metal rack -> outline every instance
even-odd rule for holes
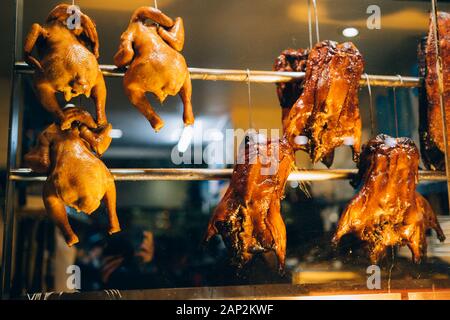
[[[20,155],[18,144],[21,133],[21,111],[23,106],[21,102],[21,82],[23,75],[32,74],[33,70],[25,62],[15,62],[12,69],[12,82],[10,110],[9,138],[5,214],[5,222],[3,248],[1,283],[1,298],[8,298],[10,293],[13,255],[13,244],[14,214],[16,199],[15,187],[17,182],[24,181],[45,181],[46,177],[41,175],[37,175],[29,169],[17,168]],[[233,169],[110,169],[117,181],[179,180],[216,180],[229,179]],[[192,79],[197,80],[254,82],[259,83],[272,83],[297,81],[303,79],[305,74],[301,72],[282,72],[189,68]],[[350,179],[356,174],[356,170],[350,169],[341,169],[339,170],[301,170],[290,173],[289,180],[294,181],[324,181],[342,179]],[[400,87],[410,88],[415,87],[420,87],[423,82],[421,78],[413,77],[387,76],[380,75],[364,75],[361,79],[360,85],[367,85],[367,77],[371,86]],[[15,0],[14,39],[13,56],[15,61],[20,61],[22,40],[23,0]],[[444,172],[419,171],[419,180],[442,181],[450,181]],[[123,77],[124,72],[111,65],[100,65],[101,70],[106,77]]]
[[[298,81],[304,79],[305,72],[288,72],[266,71],[254,71],[227,69],[189,68],[191,79],[196,80],[221,81],[246,82],[259,83],[277,83]],[[360,85],[367,85],[367,76],[371,86],[394,87],[403,87],[407,88],[420,87],[421,83],[421,79],[417,77],[381,75],[362,75]],[[119,69],[113,65],[99,65],[102,72],[105,77],[124,77],[124,70]],[[14,71],[19,74],[33,74],[34,70],[25,62],[16,62],[14,65]]]
[[[147,169],[149,168],[117,169],[110,169],[115,181],[153,181],[157,180],[174,181],[191,181],[214,180],[225,180],[231,178],[232,169],[183,169],[163,168]],[[357,169],[316,169],[312,170],[299,170],[291,172],[287,181],[324,181],[333,180],[352,179],[357,173]],[[12,181],[30,181],[42,182],[46,181],[47,176],[34,174],[31,169],[11,169],[9,179]],[[446,177],[443,172],[419,170],[419,181],[446,181]]]

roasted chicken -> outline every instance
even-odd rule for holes
[[[309,50],[299,49],[287,49],[282,52],[276,60],[273,68],[275,71],[288,72],[305,72],[309,53]],[[300,81],[284,83],[277,83],[277,92],[281,108],[282,106],[282,115],[283,127],[286,127],[286,121],[290,110],[302,93],[304,81]]]
[[[445,148],[441,107],[440,100],[440,85],[437,72],[436,53],[436,41],[434,35],[434,26],[430,18],[430,24],[428,37],[419,44],[419,73],[425,80],[425,90],[421,89],[420,108],[420,133],[422,156],[425,165],[428,169],[439,170],[445,170],[445,163],[444,158]],[[450,125],[450,14],[443,12],[438,12],[437,27],[438,25],[439,51],[442,63],[442,75],[443,102],[446,112],[446,122]]]
[[[125,91],[132,104],[146,117],[156,132],[163,128],[164,122],[153,109],[146,96],[146,92],[151,92],[162,102],[170,95],[179,94],[184,105],[183,121],[186,126],[194,123],[194,118],[191,101],[192,90],[191,81],[186,61],[180,53],[184,45],[184,30],[183,21],[180,17],[173,20],[157,9],[150,7],[141,7],[134,12],[128,27],[121,37],[119,49],[114,58],[115,66],[122,68],[129,66],[123,81]],[[146,19],[150,19],[157,23],[147,24]]]
[[[107,120],[105,112],[106,94],[106,88],[103,76],[97,61],[99,54],[99,42],[95,24],[88,16],[77,10],[72,11],[73,7],[66,4],[60,4],[51,11],[44,26],[34,23],[25,41],[24,52],[26,62],[34,68],[34,85],[37,96],[43,107],[55,115],[61,122],[62,129],[69,129],[71,121],[64,118],[64,113],[56,97],[56,92],[63,93],[65,100],[69,102],[72,98],[82,94],[93,99],[96,107],[98,125],[107,125]],[[79,27],[74,21],[73,25],[68,23],[76,15],[80,16]],[[33,48],[37,47],[38,57],[32,56]]]
[[[381,134],[364,145],[359,165],[359,172],[353,183],[354,187],[359,187],[359,191],[349,204],[342,215],[338,224],[337,230],[332,240],[333,244],[337,245],[343,236],[349,233],[353,233],[359,238],[366,243],[372,263],[377,263],[384,255],[388,247],[407,245],[412,253],[413,261],[419,263],[427,254],[426,231],[431,228],[435,230],[440,241],[444,241],[445,237],[440,227],[435,214],[426,199],[416,192],[416,187],[418,176],[419,152],[413,141],[408,138],[394,138]]]
[[[283,196],[286,182],[290,172],[294,165],[294,153],[292,148],[285,139],[272,141],[265,143],[257,143],[255,136],[251,136],[244,141],[240,151],[237,163],[234,168],[230,184],[224,196],[218,205],[209,223],[206,237],[207,241],[216,234],[220,234],[230,253],[232,264],[240,268],[248,262],[254,254],[274,250],[277,256],[280,270],[283,270],[285,262],[286,240],[286,229],[280,211],[280,203]]]
[[[321,161],[330,168],[334,158],[334,149],[344,144],[352,146],[354,162],[358,160],[360,150],[361,132],[361,121],[359,113],[358,91],[359,83],[363,70],[363,59],[357,48],[350,42],[339,44],[332,41],[323,41],[315,46],[308,55],[305,78],[303,82],[303,90],[300,97],[292,107],[285,122],[285,130],[290,143],[296,149],[304,150],[310,154],[311,159],[314,163]],[[295,137],[302,136],[308,138],[306,143],[299,144]]]
[[[49,174],[44,186],[43,197],[45,207],[49,215],[56,223],[61,230],[69,247],[79,242],[78,238],[70,226],[65,207],[66,205],[90,215],[98,208],[103,198],[107,208],[110,226],[109,233],[111,234],[120,231],[120,227],[116,212],[116,192],[114,180],[108,169],[99,158],[107,149],[112,141],[109,135],[112,128],[110,124],[98,128],[90,113],[77,108],[77,112],[68,108],[65,113],[77,114],[72,119],[69,129],[62,131],[59,125],[53,124],[48,127],[39,135],[37,144],[30,152],[25,155],[25,161],[35,172]]]

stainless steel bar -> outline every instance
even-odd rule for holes
[[[12,271],[14,252],[14,210],[17,198],[15,190],[15,183],[11,176],[11,169],[16,168],[18,156],[18,145],[20,125],[20,99],[21,75],[16,74],[12,69],[10,105],[10,109],[8,151],[7,165],[8,171],[8,180],[6,184],[4,222],[3,247],[1,278],[1,299],[10,299]],[[21,50],[22,40],[23,0],[15,0],[14,4],[15,6],[13,49],[12,56],[14,62],[19,58]]]
[[[110,169],[116,181],[150,181],[154,180],[179,181],[224,180],[231,178],[232,169],[180,169],[168,168],[146,169]],[[357,173],[357,169],[337,169],[333,170],[323,169],[315,170],[298,170],[291,173],[288,179],[290,181],[321,181],[351,179]],[[10,170],[10,179],[13,181],[32,181],[41,182],[46,180],[46,176],[33,173],[31,169],[25,168]],[[419,171],[419,180],[424,181],[446,181],[446,177],[443,172],[429,171]]]
[[[298,81],[304,78],[305,73],[301,72],[286,72],[264,71],[250,71],[250,76],[249,78],[247,70],[214,69],[198,68],[189,68],[192,79],[198,80],[221,81],[248,82],[249,81],[255,83],[274,83]],[[373,75],[369,75],[370,83],[371,86],[395,87],[420,87],[420,79],[416,77],[403,77],[401,82],[398,76]],[[109,77],[124,77],[124,71],[117,69],[114,65],[100,65],[103,75]],[[15,62],[15,71],[22,74],[33,74],[34,70],[25,62]],[[360,84],[364,86],[367,85],[367,81],[366,76],[361,78]]]

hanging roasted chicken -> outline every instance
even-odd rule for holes
[[[106,88],[103,76],[97,61],[99,54],[99,42],[95,24],[87,15],[66,4],[60,4],[51,11],[44,26],[34,23],[25,41],[24,54],[26,62],[35,69],[34,78],[34,86],[39,100],[44,108],[55,115],[61,123],[62,130],[70,128],[71,119],[65,119],[65,114],[57,100],[56,93],[63,93],[65,100],[69,102],[72,98],[83,94],[88,97],[92,97],[95,103],[97,116],[97,124],[106,126],[107,120],[105,112],[106,94]],[[32,53],[35,46],[39,57],[34,57]]]
[[[206,242],[216,234],[220,234],[230,253],[232,264],[241,269],[255,254],[273,250],[277,255],[280,271],[284,269],[286,245],[286,230],[280,210],[280,204],[288,177],[294,165],[294,151],[286,140],[274,140],[258,144],[257,135],[246,137],[240,150],[237,163],[234,168],[230,184],[224,196],[218,205],[209,223],[206,238]]]
[[[99,128],[89,113],[79,108],[75,108],[77,116],[73,118],[69,129],[62,131],[59,125],[53,124],[48,127],[39,135],[37,145],[30,152],[25,155],[25,161],[35,172],[48,174],[43,193],[44,205],[49,215],[56,223],[61,230],[69,247],[79,242],[78,238],[70,226],[65,207],[66,205],[89,215],[95,211],[103,200],[107,208],[110,226],[109,230],[110,234],[120,231],[120,227],[116,212],[116,192],[114,180],[109,170],[99,158],[108,148],[111,142],[110,133],[112,126],[108,124]],[[64,112],[73,112],[72,108]]]
[[[441,107],[440,98],[439,82],[436,64],[436,42],[434,34],[434,25],[430,17],[429,36],[421,42],[419,46],[419,70],[420,76],[424,78],[425,88],[421,88],[420,105],[420,121],[419,126],[422,158],[425,165],[428,169],[437,170],[445,170],[445,162],[444,158],[445,148]],[[446,122],[450,125],[450,14],[443,12],[438,12],[437,17],[437,33],[439,40],[439,53],[441,57],[443,80],[442,78],[443,100],[443,104],[446,109]]]
[[[426,199],[416,192],[416,187],[418,176],[419,152],[413,141],[408,138],[394,138],[381,134],[364,145],[359,165],[359,172],[353,183],[355,187],[359,187],[359,191],[348,205],[341,217],[332,242],[336,246],[345,234],[353,233],[366,244],[372,263],[377,263],[384,255],[388,247],[407,245],[412,253],[413,261],[419,263],[427,254],[426,231],[431,228],[435,230],[440,241],[444,241],[445,237],[440,227],[435,214]]]
[[[285,122],[285,128],[289,141],[294,148],[308,152],[313,162],[321,161],[330,168],[334,158],[334,149],[344,144],[352,147],[354,161],[357,161],[360,152],[361,130],[361,121],[359,113],[359,104],[358,95],[359,83],[363,70],[363,59],[357,48],[350,42],[339,44],[333,41],[323,41],[315,46],[308,55],[305,78],[303,82],[303,90],[300,97],[292,107]],[[299,135],[307,139],[296,139]]]
[[[155,131],[159,131],[164,125],[163,121],[154,110],[146,97],[146,92],[151,92],[162,102],[170,95],[179,94],[184,105],[183,121],[186,126],[194,123],[194,118],[191,101],[192,90],[191,81],[186,61],[181,54],[184,44],[184,30],[183,21],[180,17],[173,20],[157,9],[150,7],[141,7],[134,12],[128,27],[121,37],[120,47],[114,58],[115,65],[120,68],[128,67],[123,82],[126,93],[131,102],[147,119]],[[156,23],[150,24],[146,23],[147,18],[152,20]]]

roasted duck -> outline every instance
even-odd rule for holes
[[[240,268],[252,258],[253,254],[265,252],[271,250],[275,251],[278,259],[280,271],[284,269],[286,244],[286,231],[280,210],[280,204],[288,176],[294,166],[294,151],[286,139],[271,141],[264,144],[258,143],[251,137],[244,141],[239,154],[238,162],[234,168],[230,184],[224,196],[218,205],[209,223],[206,238],[206,242],[217,233],[221,235],[230,253],[232,264]]]
[[[255,135],[249,137],[241,147],[228,189],[216,209],[209,223],[206,240],[219,233],[227,246],[235,266],[241,267],[249,261],[254,254],[274,250],[277,256],[280,270],[284,268],[286,245],[286,229],[280,211],[280,204],[288,176],[295,166],[295,152],[299,147],[294,141],[299,134],[307,134],[316,142],[307,146],[319,161],[325,155],[332,153],[333,148],[343,143],[344,136],[354,136],[354,152],[359,155],[360,127],[357,94],[358,85],[362,70],[362,59],[355,47],[351,44],[338,45],[327,41],[316,46],[309,55],[305,50],[285,50],[276,61],[274,69],[280,71],[302,71],[307,68],[303,91],[300,83],[278,85],[277,90],[281,106],[286,110],[283,114],[284,133],[282,139],[275,139],[262,144],[257,142]],[[315,131],[315,121],[322,127],[322,132]]]
[[[435,214],[426,199],[416,192],[416,185],[418,177],[419,152],[413,141],[408,138],[394,138],[381,134],[364,145],[359,165],[359,173],[353,182],[354,186],[359,186],[359,191],[349,204],[342,215],[332,242],[337,245],[342,237],[349,233],[353,233],[366,243],[372,263],[377,263],[385,254],[387,247],[407,245],[412,253],[413,262],[419,263],[427,254],[426,231],[431,228],[435,230],[440,241],[444,241],[445,237],[440,227]]]
[[[363,59],[356,47],[350,42],[339,44],[332,41],[323,41],[315,46],[309,54],[307,62],[306,73],[303,83],[303,91],[297,101],[292,107],[287,118],[285,130],[290,143],[296,149],[307,151],[314,163],[321,161],[330,168],[334,158],[334,149],[344,144],[352,146],[354,162],[358,160],[360,150],[361,130],[361,121],[359,113],[358,91],[359,83],[363,70]],[[298,145],[295,138],[300,135],[308,138],[307,144]]]
[[[145,95],[147,91],[152,93],[162,102],[170,95],[179,94],[184,105],[184,112],[183,119],[186,126],[194,123],[194,118],[191,101],[192,89],[190,76],[185,59],[180,53],[184,45],[184,30],[183,21],[180,17],[173,20],[157,9],[150,7],[141,7],[134,12],[128,27],[121,37],[120,47],[114,58],[115,65],[120,68],[129,66],[123,81],[126,94],[132,103],[147,119],[156,132],[163,128],[164,122],[153,109]],[[150,19],[157,23],[146,25],[146,19]]]
[[[306,72],[307,59],[309,54],[309,50],[299,49],[287,49],[282,52],[276,60],[273,68],[275,71],[290,72]],[[277,83],[277,92],[281,108],[282,106],[282,115],[283,127],[285,127],[287,118],[290,110],[302,93],[304,80],[296,82]]]
[[[59,125],[53,124],[48,127],[39,135],[37,145],[30,152],[25,155],[25,161],[35,172],[48,174],[43,193],[44,205],[49,215],[56,223],[61,230],[69,247],[79,242],[78,238],[70,226],[65,207],[66,205],[90,215],[99,207],[102,198],[107,206],[110,226],[109,233],[111,234],[120,231],[119,223],[116,212],[116,192],[114,180],[108,169],[98,157],[104,153],[112,142],[109,135],[111,128],[110,124],[98,128],[95,122],[89,113],[78,108],[77,115],[70,124],[71,128],[63,131]],[[65,112],[73,111],[69,109]]]
[[[445,170],[444,154],[445,150],[442,117],[440,101],[439,82],[436,64],[436,43],[434,35],[434,27],[430,18],[430,24],[428,37],[419,44],[419,75],[425,79],[425,90],[421,89],[420,106],[420,123],[419,127],[421,144],[422,158],[425,165],[428,169],[437,170]],[[450,14],[443,12],[438,12],[437,27],[438,25],[439,51],[442,58],[443,88],[443,101],[446,112],[446,120],[450,125]]]
[[[25,41],[24,52],[26,62],[35,69],[34,78],[34,86],[39,100],[45,109],[54,114],[62,123],[62,129],[69,129],[71,121],[64,122],[64,113],[56,97],[57,92],[63,93],[66,101],[82,94],[93,99],[96,107],[98,125],[107,125],[107,120],[105,112],[106,94],[106,88],[103,76],[97,61],[99,54],[99,43],[95,24],[88,16],[80,12],[71,12],[69,4],[60,4],[51,11],[44,26],[34,23]],[[73,14],[79,14],[80,20],[79,29],[74,25],[72,30],[67,22]],[[37,46],[38,58],[32,56],[33,48]]]

